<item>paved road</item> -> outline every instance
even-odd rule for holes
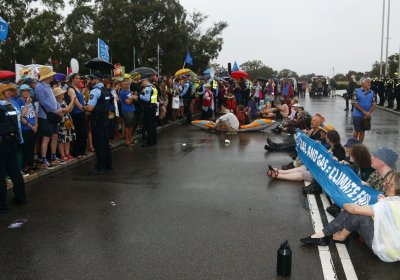
[[[276,279],[276,251],[283,240],[290,240],[293,252],[292,279],[324,279],[317,248],[301,246],[298,239],[312,233],[312,224],[305,198],[300,191],[302,184],[270,180],[265,174],[267,163],[284,164],[290,160],[286,153],[265,153],[263,148],[267,136],[279,141],[287,141],[288,135],[276,136],[266,132],[245,133],[237,135],[211,134],[192,126],[179,125],[159,134],[159,147],[145,148],[137,147],[120,149],[114,152],[115,170],[103,176],[89,177],[85,174],[93,167],[92,161],[32,182],[28,186],[29,205],[22,207],[12,207],[10,213],[0,216],[0,279]],[[386,264],[381,262],[359,242],[355,240],[349,246],[349,251],[359,279],[394,279],[398,279],[400,264]],[[399,136],[400,116],[383,111],[377,111],[374,116],[373,129],[366,137],[366,143],[371,147],[387,144],[400,150]],[[330,123],[336,126],[343,137],[351,134],[350,116],[345,116],[343,98],[314,98],[300,101],[313,112],[322,112]],[[12,221],[20,217],[29,220],[22,228],[13,230],[6,228]],[[337,269],[338,279],[345,279],[340,265]],[[232,140],[229,146],[224,145],[225,138]],[[334,248],[332,257],[337,264]]]

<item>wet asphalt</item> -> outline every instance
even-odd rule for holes
[[[301,192],[302,183],[275,181],[266,176],[267,164],[282,165],[290,162],[289,154],[282,152],[265,152],[263,148],[268,136],[277,141],[288,141],[291,136],[272,134],[269,130],[231,135],[209,133],[193,126],[178,125],[160,133],[158,147],[141,148],[139,144],[129,148],[124,147],[114,151],[114,170],[102,176],[90,177],[86,175],[93,167],[94,161],[88,162],[36,180],[27,185],[28,205],[21,207],[10,205],[10,213],[0,216],[0,279],[283,279],[276,275],[276,253],[281,242],[289,240],[293,253],[292,276],[288,279],[324,279],[317,248],[300,245],[299,239],[312,233],[312,224],[305,198]],[[348,249],[359,279],[398,279],[400,263],[387,264],[380,261],[359,240],[352,240]],[[365,142],[373,151],[380,146],[390,146],[400,151],[400,115],[377,109],[373,115],[372,131],[366,134]],[[325,98],[300,100],[311,113],[320,112],[341,134],[343,143],[352,132],[351,115],[343,111],[345,104],[343,98]],[[16,219],[27,219],[26,223],[19,229],[7,229],[8,225]],[[338,279],[345,279],[339,268]],[[230,145],[225,145],[224,139],[230,139]]]

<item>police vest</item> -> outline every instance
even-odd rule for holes
[[[101,90],[101,94],[97,101],[96,105],[91,114],[91,119],[99,124],[104,124],[106,123],[108,119],[108,115],[109,107],[111,103],[113,100],[111,93],[104,87],[103,87],[99,90]]]
[[[18,127],[18,117],[16,109],[13,106],[9,105],[0,105],[0,138],[1,136],[0,143],[1,143],[3,139],[7,139],[8,143],[11,138],[17,143],[18,141],[19,132]]]
[[[158,99],[157,100],[158,96],[158,91],[156,87],[152,85],[150,85],[148,86],[152,89],[152,93],[150,101],[151,104],[156,104]]]
[[[189,84],[189,86],[186,93],[183,97],[185,99],[191,99],[192,95],[192,86],[188,81],[185,85],[186,87],[186,84]]]

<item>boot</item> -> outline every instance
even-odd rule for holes
[[[322,189],[320,185],[315,181],[313,181],[309,186],[303,187],[302,192],[307,195],[308,194],[320,194],[322,193]]]

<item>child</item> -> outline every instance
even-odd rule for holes
[[[75,159],[70,154],[70,143],[76,140],[76,135],[73,123],[72,118],[69,113],[73,110],[74,103],[76,96],[73,99],[68,106],[64,100],[64,97],[66,90],[57,87],[52,90],[56,98],[57,102],[59,102],[61,108],[64,116],[63,117],[59,124],[58,135],[58,148],[60,155],[61,161],[70,161]]]

